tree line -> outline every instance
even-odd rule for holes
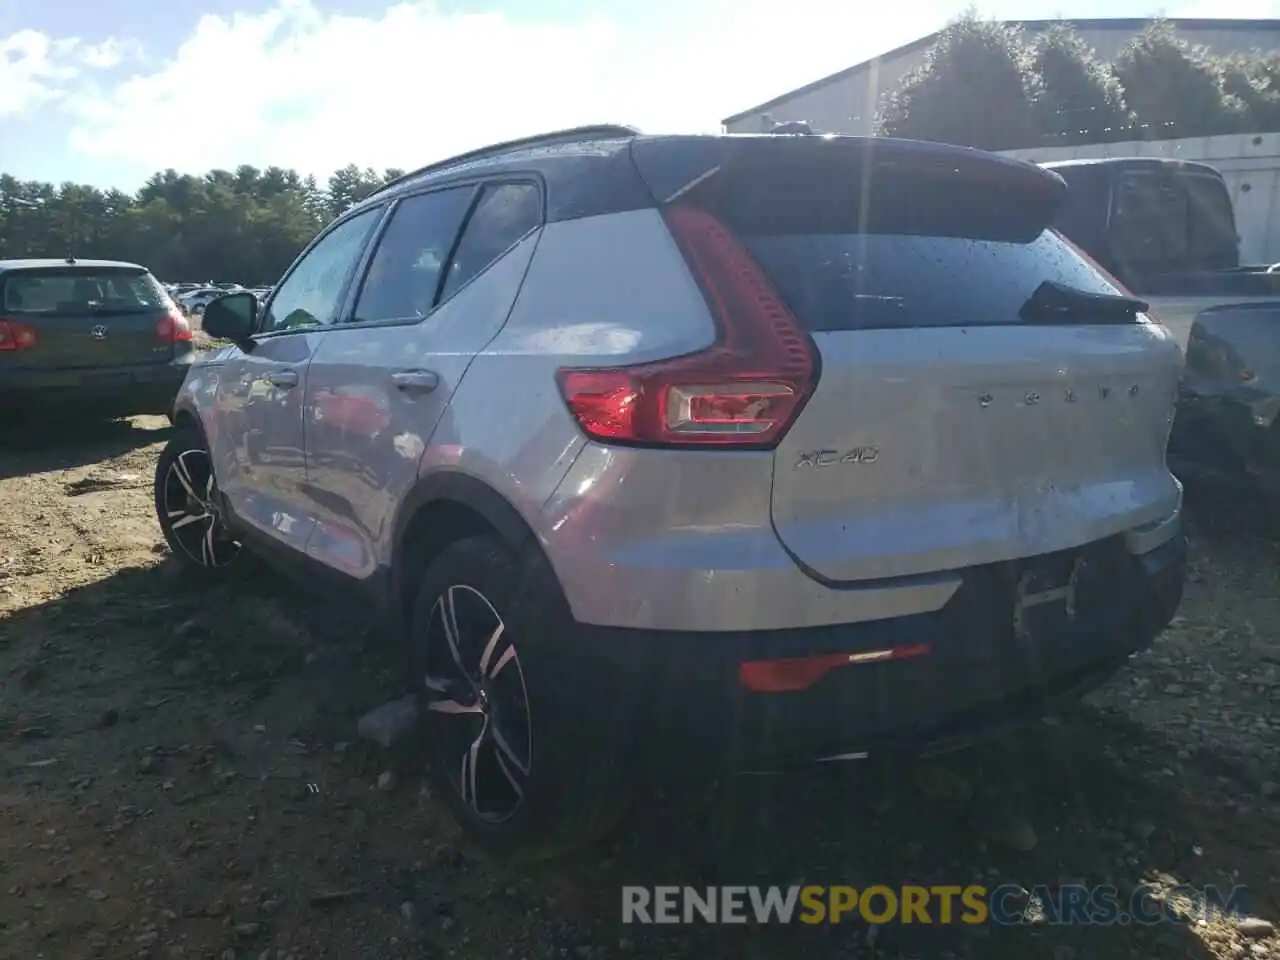
[[[943,30],[922,61],[880,105],[878,133],[996,149],[1280,130],[1280,53],[1274,51],[1219,57],[1185,42],[1167,21],[1155,21],[1128,43],[1111,62],[1103,62],[1070,26],[1060,25],[1036,35],[969,13]],[[190,176],[171,169],[152,175],[135,194],[70,183],[58,185],[0,175],[0,257],[99,257],[143,263],[163,280],[233,280],[248,284],[274,283],[321,226],[402,172],[360,169],[353,165],[333,173],[324,184],[290,169],[242,167]]]
[[[1168,21],[1155,20],[1122,47],[1111,62],[1106,62],[1068,25],[1060,24],[1033,36],[1017,27],[986,19],[970,12],[943,30],[922,61],[880,103],[876,131],[885,135],[942,141],[992,150],[1280,131],[1280,53],[1275,50],[1220,56],[1185,41]]]
[[[203,175],[183,174],[171,169],[153,174],[135,194],[78,184],[25,181],[0,173],[0,259],[22,257],[67,257],[116,259],[144,264],[164,281],[235,281],[247,284],[273,284],[323,225],[403,172],[394,168],[380,172],[351,165],[333,173],[322,187],[316,178],[274,166],[262,170],[245,165],[233,171],[213,170]]]

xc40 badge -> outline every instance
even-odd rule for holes
[[[830,466],[838,464],[866,464],[874,462],[878,459],[879,453],[878,448],[871,446],[860,446],[844,451],[825,449],[800,453],[795,468],[799,469],[804,467],[817,468]]]

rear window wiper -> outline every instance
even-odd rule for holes
[[[1138,314],[1149,312],[1150,304],[1132,297],[1086,291],[1052,281],[1043,281],[1020,308],[1019,316],[1024,322],[1044,324],[1065,323],[1085,324],[1134,323]]]

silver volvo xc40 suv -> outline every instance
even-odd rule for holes
[[[810,136],[649,136],[606,125],[504,143],[410,173],[343,214],[311,243],[264,302],[238,292],[209,304],[204,329],[227,344],[193,366],[173,410],[178,431],[158,462],[157,517],[175,554],[205,575],[231,575],[250,553],[310,571],[310,579],[369,598],[405,638],[435,776],[464,826],[498,852],[542,855],[594,837],[612,824],[634,776],[757,770],[886,750],[947,749],[1091,688],[1152,641],[1175,614],[1185,578],[1180,486],[1165,464],[1181,352],[1143,305],[1049,226],[1067,191],[1055,173],[980,151],[908,141]]]

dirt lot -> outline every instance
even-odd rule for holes
[[[560,864],[514,871],[489,863],[456,834],[409,758],[390,756],[355,740],[355,718],[396,691],[394,657],[356,611],[325,609],[272,578],[233,591],[195,588],[171,565],[152,519],[151,474],[164,423],[144,419],[92,429],[7,431],[0,443],[0,955],[17,958],[135,957],[286,958],[644,958],[883,957],[1070,958],[1280,957],[1280,856],[1280,549],[1252,537],[1248,509],[1195,530],[1193,579],[1179,621],[1159,644],[1081,709],[1013,740],[895,775],[873,767],[734,781],[676,795],[643,796],[614,843]],[[1127,889],[1140,882],[1247,885],[1256,922],[1097,927],[1026,926],[624,927],[619,923],[620,884],[790,884],[813,883],[1113,883]]]

